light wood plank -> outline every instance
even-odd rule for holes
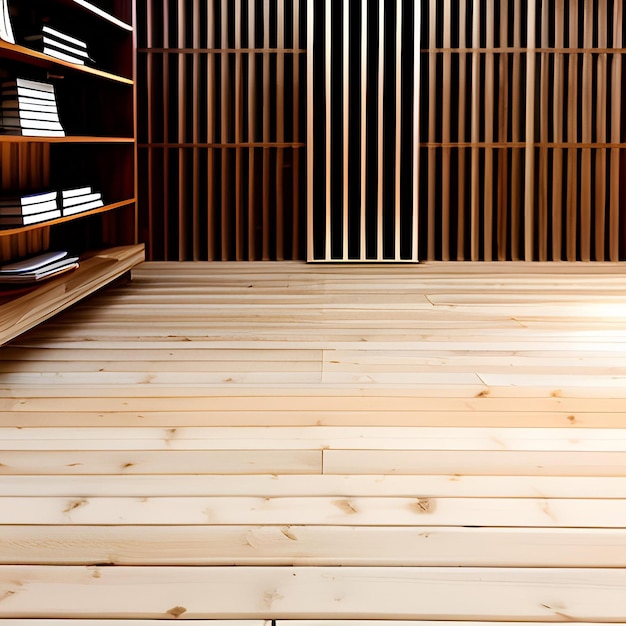
[[[313,450],[290,451],[268,450],[260,451],[211,451],[123,452],[113,451],[101,452],[61,451],[39,452],[35,454],[27,452],[1,452],[0,473],[7,475],[20,474],[114,474],[118,473],[129,474],[268,474],[287,473],[304,474],[321,472],[321,453]]]
[[[0,525],[31,524],[35,522],[44,525],[175,525],[179,526],[214,525],[238,525],[375,526],[396,527],[445,526],[572,528],[626,528],[626,499],[607,500],[528,498],[455,498],[427,497],[417,494],[412,498],[380,497],[168,497],[123,498],[113,497],[38,498],[4,497],[0,499]]]
[[[592,453],[500,451],[458,451],[453,455],[444,452],[420,451],[388,451],[366,450],[353,451],[341,450],[325,450],[323,464],[325,474],[438,474],[453,473],[483,475],[539,475],[562,476],[626,476],[626,468],[622,461],[623,453]]]
[[[619,621],[626,612],[626,597],[623,593],[626,577],[624,570],[565,569],[417,568],[271,568],[151,567],[139,568],[12,566],[3,566],[0,570],[0,594],[4,597],[0,611],[1,617],[32,618],[46,615],[57,618],[77,618],[97,615],[101,618],[152,619],[184,614],[186,619],[208,618],[263,619],[269,612],[276,618],[424,619],[437,619],[503,620],[512,617],[532,621],[569,619],[583,621]],[[75,594],[78,585],[82,593]]]
[[[264,565],[350,566],[515,567],[623,567],[626,562],[625,530],[590,529],[398,527],[300,526],[290,524],[286,526],[101,526],[3,526],[0,538],[0,564],[65,565],[220,565],[227,566]]]

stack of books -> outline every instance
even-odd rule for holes
[[[10,20],[8,0],[0,0],[0,39],[14,44],[15,40]]]
[[[63,216],[70,216],[85,211],[97,208],[104,206],[101,193],[99,192],[93,192],[92,187],[83,187],[79,188],[69,189],[61,191],[62,201],[62,208]]]
[[[29,136],[66,136],[59,119],[56,98],[53,84],[46,83],[20,78],[2,83],[1,102],[1,125],[2,133]]]
[[[79,264],[79,257],[70,255],[65,251],[46,253],[17,262],[6,265],[0,267],[0,284],[26,284],[33,283],[56,276],[60,274],[77,268]]]
[[[61,60],[76,64],[83,65],[87,62],[92,60],[89,55],[87,49],[87,44],[83,41],[67,34],[61,32],[47,25],[43,25],[41,34],[30,35],[23,38],[27,45],[34,43],[43,53]]]
[[[61,217],[61,211],[58,206],[57,201],[58,192],[55,191],[31,195],[7,197],[0,198],[0,227],[14,227],[25,226]]]

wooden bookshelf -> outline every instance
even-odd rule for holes
[[[10,2],[16,45],[0,40],[0,82],[18,77],[54,84],[64,137],[33,137],[0,135],[0,195],[18,195],[90,185],[102,194],[105,206],[82,213],[28,226],[0,230],[0,262],[4,263],[50,250],[64,250],[80,256],[80,268],[27,290],[4,290],[0,299],[0,344],[5,342],[117,278],[143,259],[143,246],[139,244],[136,193],[135,72],[134,54],[135,44],[133,3],[102,0],[96,6],[89,2],[69,0],[26,0],[22,2]],[[82,66],[53,58],[29,47],[23,37],[27,32],[36,32],[44,22],[84,41],[95,62],[92,66]]]

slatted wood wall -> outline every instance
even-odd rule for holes
[[[141,211],[150,259],[275,259],[393,257],[398,247],[410,258],[416,238],[421,260],[619,260],[626,258],[626,240],[621,218],[624,196],[620,182],[624,149],[622,115],[624,15],[622,0],[419,0],[421,61],[413,69],[420,72],[419,85],[419,154],[413,159],[410,148],[400,154],[401,167],[410,170],[419,160],[418,225],[398,222],[412,192],[393,183],[398,161],[391,138],[397,131],[386,117],[381,124],[373,102],[364,116],[359,87],[371,68],[371,100],[383,93],[393,113],[399,84],[404,108],[411,110],[410,81],[390,82],[389,92],[378,89],[377,76],[393,77],[395,62],[409,64],[414,50],[396,45],[409,31],[398,33],[396,15],[402,13],[406,26],[416,14],[410,2],[298,0],[177,0],[139,0],[139,15],[140,130]],[[383,146],[393,167],[363,171],[362,153],[346,151],[344,146],[357,145],[363,132],[372,137],[371,164],[380,154],[379,131],[385,128]],[[314,19],[319,19],[322,35],[329,28],[330,49],[322,47],[320,68],[331,65],[330,83],[306,60]],[[321,160],[307,163],[307,109],[322,119],[321,135],[314,128],[314,140],[323,147]],[[366,129],[359,123],[324,126],[327,103],[338,102],[337,120],[368,120]],[[364,46],[365,38],[354,36],[364,19],[369,24],[370,40],[384,39],[386,46]],[[342,19],[326,22],[324,6],[332,7],[328,15],[351,15],[355,32],[341,30]],[[388,239],[378,231],[380,206],[391,215]],[[374,209],[370,225],[363,232],[360,196]],[[307,193],[310,207],[309,242],[305,242]],[[353,188],[341,184],[341,178],[354,177]],[[342,74],[352,75],[352,82],[342,82]],[[307,82],[315,82],[307,100]],[[326,225],[338,223],[330,235]],[[382,11],[392,18],[377,20]]]
[[[177,0],[148,0],[138,3],[140,96],[139,118],[142,206],[142,217],[149,258],[177,260],[276,260],[301,258],[304,233],[300,210],[304,185],[304,103],[302,87],[305,76],[303,0]]]
[[[421,159],[422,247],[428,259],[489,260],[617,260],[625,256],[620,217],[623,194],[620,183],[621,155],[624,148],[622,126],[622,52],[624,24],[622,0],[471,0],[458,3],[447,0],[422,1],[422,94]]]
[[[308,63],[308,199],[307,206],[308,260],[313,261],[417,261],[418,122],[419,102],[419,53],[414,45],[419,39],[420,1],[404,0],[385,2],[366,0],[362,2],[326,0],[308,3],[309,12]]]

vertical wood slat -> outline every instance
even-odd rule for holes
[[[466,194],[465,190],[466,172],[466,149],[461,147],[458,151],[458,180],[457,203],[457,260],[465,260],[466,224]],[[467,87],[466,64],[467,55],[464,51],[459,53],[459,68],[458,87],[459,95],[458,100],[459,104],[458,125],[458,141],[464,142],[466,138],[466,117]],[[464,50],[467,45],[466,37],[467,15],[467,6],[465,2],[459,2],[459,47]]]
[[[565,75],[564,54],[556,53],[554,61],[553,109],[554,141],[557,147],[553,150],[553,179],[551,200],[552,204],[552,260],[562,260],[563,197],[561,180],[563,180],[563,149],[557,146],[563,142],[564,136],[563,132],[564,110]],[[564,33],[566,29],[566,19],[565,8],[562,3],[555,3],[554,32],[555,47],[562,50],[564,46]]]
[[[332,0],[325,0],[325,63],[324,67],[325,79],[325,188],[326,192],[325,197],[325,212],[326,216],[325,225],[325,260],[332,260],[331,231],[332,202],[331,193],[331,123],[332,119],[331,84],[331,74],[332,52],[331,39],[332,29],[331,8]],[[308,184],[312,184],[311,180]]]
[[[524,242],[524,261],[533,261],[533,244],[535,236],[534,207],[534,193],[535,189],[534,172],[534,163],[535,159],[534,150],[534,137],[535,107],[533,98],[526,98],[526,139],[525,172]],[[529,0],[528,5],[527,20],[528,28],[527,35],[528,39],[526,89],[528,94],[534,94],[536,62],[536,7],[535,0]]]
[[[621,128],[622,120],[621,116],[622,98],[620,89],[622,78],[622,57],[619,51],[623,44],[623,2],[615,0],[613,16],[613,46],[618,52],[614,54],[612,59],[611,84],[611,143],[619,143],[621,136]],[[620,227],[620,149],[614,148],[610,150],[609,221],[610,226],[609,255],[610,261],[618,261],[620,257],[619,247],[620,243],[619,231]]]
[[[396,36],[395,75],[394,79],[396,87],[395,96],[395,147],[394,170],[394,204],[395,208],[394,223],[394,250],[393,254],[394,258],[401,258],[401,204],[402,200],[401,195],[400,175],[401,159],[401,132],[402,128],[401,121],[402,74],[403,73],[402,56],[402,27],[403,23],[402,0],[396,0]]]
[[[169,149],[166,147],[169,141],[169,68],[168,57],[163,57],[162,71],[163,87],[162,91],[163,111],[163,138],[164,144],[163,153],[162,190],[164,219],[163,220],[164,227],[161,232],[163,243],[164,257],[170,259],[169,244],[169,199]],[[163,5],[163,48],[170,48],[169,25],[169,19],[168,2]]]
[[[548,191],[550,174],[548,168],[548,150],[547,146],[548,140],[549,117],[547,113],[549,105],[549,61],[551,54],[543,51],[539,56],[540,63],[539,94],[540,113],[539,118],[539,136],[541,144],[539,151],[538,198],[538,220],[536,226],[538,254],[538,260],[544,262],[548,259]],[[549,3],[545,0],[541,4],[541,27],[540,44],[542,49],[547,49],[549,45]]]
[[[243,140],[243,134],[242,130],[243,122],[242,64],[242,54],[235,54],[234,100],[235,128],[235,177],[234,181],[235,193],[235,259],[239,261],[243,260],[245,255],[245,245],[244,220],[242,202],[243,189],[242,170],[242,153],[241,144]],[[234,43],[236,49],[242,49],[242,11],[241,0],[235,0],[234,5]]]
[[[155,250],[155,215],[156,209],[154,205],[154,151],[150,146],[146,154],[147,166],[147,184],[145,189],[147,210],[147,233],[146,244],[149,251]],[[148,53],[146,60],[146,71],[147,77],[146,102],[147,106],[146,117],[146,137],[148,145],[151,146],[154,140],[153,131],[154,118],[153,111],[154,106],[153,97],[153,90],[151,86],[154,80],[154,54]],[[153,6],[150,1],[146,7],[146,20],[143,26],[146,33],[146,44],[149,50],[154,47],[154,21]]]
[[[349,257],[348,241],[349,217],[349,182],[348,178],[349,152],[350,106],[349,80],[350,70],[349,58],[350,34],[350,0],[344,0],[343,5],[343,25],[342,58],[343,90],[342,99],[343,103],[342,118],[343,140],[342,152],[343,156],[342,169],[342,257],[345,262]]]
[[[606,195],[605,179],[606,175],[606,149],[603,147],[596,150],[595,161],[595,196],[594,200],[595,234],[593,250],[593,260],[605,261]],[[607,54],[601,52],[597,57],[597,86],[596,109],[596,141],[600,144],[606,143],[607,139]],[[598,47],[606,49],[608,45],[608,19],[607,0],[598,0],[597,6],[598,16]]]
[[[443,261],[450,261],[450,203],[451,181],[450,177],[451,149],[444,145],[451,141],[451,98],[444,98],[442,104],[442,140],[444,144],[442,151],[442,166],[441,173],[442,181],[441,198],[442,240],[441,244],[442,248],[441,256]],[[451,52],[452,42],[452,22],[453,18],[451,0],[443,0],[443,43],[444,47],[443,60],[443,72],[442,79],[444,85],[452,83],[452,56]]]
[[[307,129],[306,133],[307,153],[307,208],[306,227],[307,249],[307,261],[315,261],[314,228],[313,212],[314,208],[314,189],[312,183],[314,179],[314,155],[316,146],[314,134],[314,119],[313,115],[314,109],[314,61],[313,57],[314,31],[314,7],[312,2],[307,2],[307,52],[306,63],[307,85],[307,115],[306,119]]]
[[[484,200],[483,233],[483,259],[490,262],[493,257],[492,251],[493,233],[493,202],[494,172],[493,149],[490,145],[494,141],[493,129],[495,90],[494,84],[495,78],[495,63],[494,54],[491,50],[495,47],[495,9],[494,0],[486,0],[486,40],[487,52],[485,56],[485,109],[484,118],[486,147],[485,152],[484,190],[483,195]]]
[[[512,64],[512,141],[517,144],[521,138],[522,109],[521,102],[521,83],[522,79],[521,68],[521,51],[522,40],[521,35],[522,19],[521,2],[513,2],[514,9],[513,42],[514,50]],[[520,247],[521,229],[522,180],[522,167],[521,150],[513,148],[511,158],[511,205],[510,226],[511,248],[511,260],[518,261],[521,257]]]
[[[221,232],[220,248],[222,261],[228,260],[230,255],[230,229],[231,225],[229,183],[230,170],[229,163],[229,150],[223,146],[229,142],[229,131],[232,121],[232,101],[229,97],[229,63],[228,54],[223,50],[229,48],[228,33],[228,14],[230,4],[229,0],[221,0],[220,43],[222,49],[220,53],[221,79],[219,88],[221,108],[221,128],[220,139],[222,146],[220,150],[221,176],[220,212]]]
[[[479,214],[480,200],[480,150],[478,146],[480,139],[480,97],[481,93],[480,72],[480,55],[479,51],[480,43],[481,8],[479,2],[474,5],[472,20],[472,90],[471,113],[471,139],[472,143],[471,156],[470,220],[471,236],[471,242],[470,257],[472,261],[480,261],[479,238],[480,218]]]
[[[255,189],[256,161],[254,148],[250,148],[248,155],[248,206],[247,210],[248,228],[248,259],[257,259],[255,206],[256,198]],[[256,83],[256,53],[249,58],[248,69],[248,86],[247,90],[248,110],[248,141],[251,145],[255,141],[257,132],[256,127],[257,94]],[[248,46],[253,51],[256,46],[256,35],[255,31],[256,19],[255,1],[248,1]]]
[[[429,50],[429,79],[428,110],[429,114],[428,121],[428,140],[429,144],[427,169],[428,173],[428,199],[427,240],[427,260],[434,260],[436,247],[436,217],[437,213],[436,174],[436,159],[437,149],[430,146],[436,142],[436,115],[438,103],[437,96],[437,88],[436,63],[437,59],[436,46],[437,9],[436,0],[429,0],[429,40],[428,44]]]
[[[187,250],[188,210],[186,200],[187,161],[185,148],[179,147],[178,151],[178,195],[178,259],[182,261],[187,257]],[[178,60],[178,86],[179,96],[178,129],[177,135],[179,144],[184,144],[186,140],[186,128],[187,88],[185,56],[182,52],[177,53]],[[186,12],[185,0],[179,0],[177,10],[178,31],[177,36],[177,46],[181,49],[186,47],[185,30],[187,17]]]
[[[385,67],[385,4],[381,2],[379,7],[378,64],[378,76],[377,109],[378,119],[377,128],[378,136],[377,147],[378,151],[377,162],[377,259],[380,260],[384,259],[383,250],[384,221],[383,214],[383,195],[384,173],[383,161],[384,161],[383,145],[384,131],[384,101]]]
[[[275,193],[276,215],[276,261],[284,260],[284,232],[283,228],[284,214],[283,180],[284,176],[284,147],[279,147],[276,151],[276,186]],[[285,68],[284,57],[283,53],[277,53],[276,58],[276,140],[280,145],[285,139],[284,129],[285,109]],[[285,49],[285,0],[276,0],[277,12],[276,20],[277,44],[278,49]]]
[[[419,147],[419,139],[420,135],[419,128],[420,100],[420,73],[421,61],[419,52],[416,50],[413,62],[413,130],[412,143],[413,149],[412,192],[411,231],[412,235],[411,250],[411,259],[418,260],[418,208],[419,170],[420,166],[419,159],[420,152]],[[421,37],[421,12],[417,0],[413,4],[413,41],[419,41]]]
[[[361,47],[360,118],[360,234],[359,260],[363,261],[367,259],[366,251],[367,216],[366,207],[366,186],[367,174],[366,170],[367,156],[367,78],[369,58],[368,55],[367,35],[369,24],[368,3],[363,1],[361,11],[361,37],[360,41]],[[308,183],[311,184],[311,178]]]
[[[206,185],[207,199],[207,259],[211,261],[217,259],[217,251],[216,204],[214,200],[215,194],[215,175],[214,171],[215,157],[215,149],[209,146],[215,142],[216,121],[216,112],[215,101],[216,95],[215,60],[213,55],[207,55],[207,143],[209,147],[207,151],[207,181]],[[215,3],[207,2],[207,45],[209,49],[215,48],[216,42],[215,38],[216,30]]]
[[[496,211],[497,221],[497,259],[504,262],[507,258],[507,233],[509,221],[508,182],[508,150],[500,147],[498,151],[497,196],[497,207]],[[507,138],[509,101],[508,90],[509,72],[508,55],[500,55],[498,84],[499,82],[498,105],[498,141],[502,146],[506,144]],[[508,47],[508,37],[509,17],[508,2],[502,2],[500,6],[500,47]]]
[[[192,258],[195,262],[201,259],[200,197],[198,184],[192,184],[191,188],[192,202]],[[193,97],[192,102],[192,139],[194,146],[192,150],[192,169],[193,181],[200,181],[199,150],[197,146],[200,142],[200,128],[199,97]],[[200,14],[200,0],[194,0],[192,8],[193,42],[194,49],[200,48],[200,35],[201,31]],[[198,94],[200,90],[200,63],[198,54],[194,54],[192,60],[193,66],[192,89],[194,94]]]
[[[573,261],[577,260],[577,233],[578,229],[577,208],[578,196],[576,183],[578,174],[577,151],[573,148],[567,148],[567,213],[566,230],[567,234],[566,251],[567,261]],[[578,140],[577,133],[578,99],[578,54],[572,51],[569,55],[568,81],[567,124],[568,130],[568,143],[574,143]],[[578,35],[578,2],[572,2],[569,7],[569,48],[575,48],[579,46]]]
[[[291,202],[292,212],[292,248],[291,259],[300,258],[299,242],[300,238],[299,233],[300,229],[299,216],[300,193],[299,184],[300,160],[300,151],[295,148],[292,152],[292,198]],[[300,54],[296,51],[293,62],[293,110],[292,135],[294,143],[300,141]],[[300,0],[293,0],[293,17],[292,28],[294,49],[298,52],[301,46],[300,37]]]
[[[581,152],[581,168],[580,173],[581,179],[580,200],[581,208],[580,239],[580,256],[582,261],[590,261],[591,255],[591,149],[583,148]],[[593,77],[592,56],[590,52],[584,52],[582,63],[582,142],[588,144],[592,139],[592,99],[593,95],[592,84]],[[593,24],[593,0],[584,0],[583,9],[583,20],[589,24]],[[591,48],[593,44],[593,28],[584,28],[583,46],[587,49]]]

